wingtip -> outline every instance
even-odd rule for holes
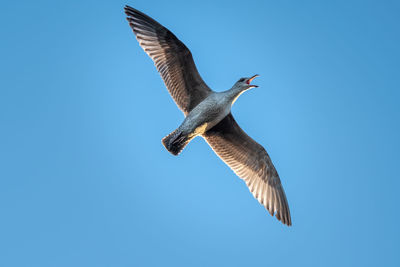
[[[292,226],[292,224],[290,214],[289,215],[287,214],[283,214],[285,215],[281,216],[280,220],[278,217],[277,215],[278,220],[279,220],[285,225],[289,226],[288,227]]]
[[[271,209],[267,209],[269,208],[266,206],[265,206],[270,215],[273,217],[275,216],[277,220],[281,222],[283,224],[288,226],[288,227],[292,226],[292,223],[290,213],[286,213],[286,212],[283,213],[278,210],[279,211],[275,211]]]
[[[135,11],[137,10],[132,7],[128,5],[125,5],[124,7],[124,11],[126,15],[131,16],[133,15],[133,12],[137,12]]]

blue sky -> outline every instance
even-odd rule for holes
[[[1,266],[325,266],[399,266],[400,231],[398,227],[399,148],[400,51],[400,6],[397,1],[217,1],[40,1],[4,1],[0,13],[0,74],[0,161],[0,232]],[[201,138],[195,139],[179,157],[173,157],[162,146],[161,139],[179,125],[184,117],[170,97],[151,61],[139,46],[125,19],[123,7],[127,3],[153,17],[174,32],[191,50],[201,75],[210,87],[218,91],[228,89],[238,78],[258,73],[257,88],[242,95],[233,107],[233,113],[242,128],[267,149],[281,177],[291,209],[293,226],[288,228],[269,215],[251,195],[245,185],[212,151]]]

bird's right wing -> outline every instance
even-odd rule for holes
[[[193,108],[211,93],[210,88],[205,83],[198,72],[189,49],[169,30],[145,14],[129,6],[125,6],[125,11],[129,23],[139,43],[144,50],[152,59],[157,69],[161,75],[168,90],[179,108],[183,111],[185,115],[190,112]]]
[[[214,151],[239,177],[243,179],[256,199],[269,211],[272,216],[276,214],[277,219],[289,226],[291,225],[291,218],[288,203],[278,174],[268,154],[264,148],[245,133],[239,126],[234,119],[231,113],[215,126],[206,132],[203,136]]]

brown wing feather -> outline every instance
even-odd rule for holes
[[[125,11],[129,23],[139,43],[144,50],[152,59],[157,69],[161,75],[168,90],[179,108],[186,114],[211,93],[210,89],[205,83],[198,72],[189,49],[171,32],[153,19],[141,12],[131,7],[125,6]]]
[[[208,131],[203,136],[215,152],[239,177],[243,179],[256,199],[269,211],[271,215],[275,214],[278,220],[287,225],[291,226],[291,218],[288,203],[278,174],[268,154],[264,148],[256,142],[243,131],[236,122],[231,113],[218,124]]]

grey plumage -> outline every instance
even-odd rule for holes
[[[256,86],[249,83],[258,75],[248,78],[242,78],[229,90],[222,92],[214,92],[205,84],[197,70],[190,51],[173,33],[145,14],[131,7],[125,6],[128,21],[140,44],[144,50],[153,60],[157,69],[160,73],[169,92],[176,103],[186,116],[182,124],[174,131],[162,140],[165,147],[174,155],[178,155],[187,144],[196,136],[202,136],[217,154],[238,176],[244,180],[256,199],[272,214],[285,224],[292,225],[288,203],[278,174],[266,150],[246,134],[235,121],[231,113],[231,107],[241,93]]]

